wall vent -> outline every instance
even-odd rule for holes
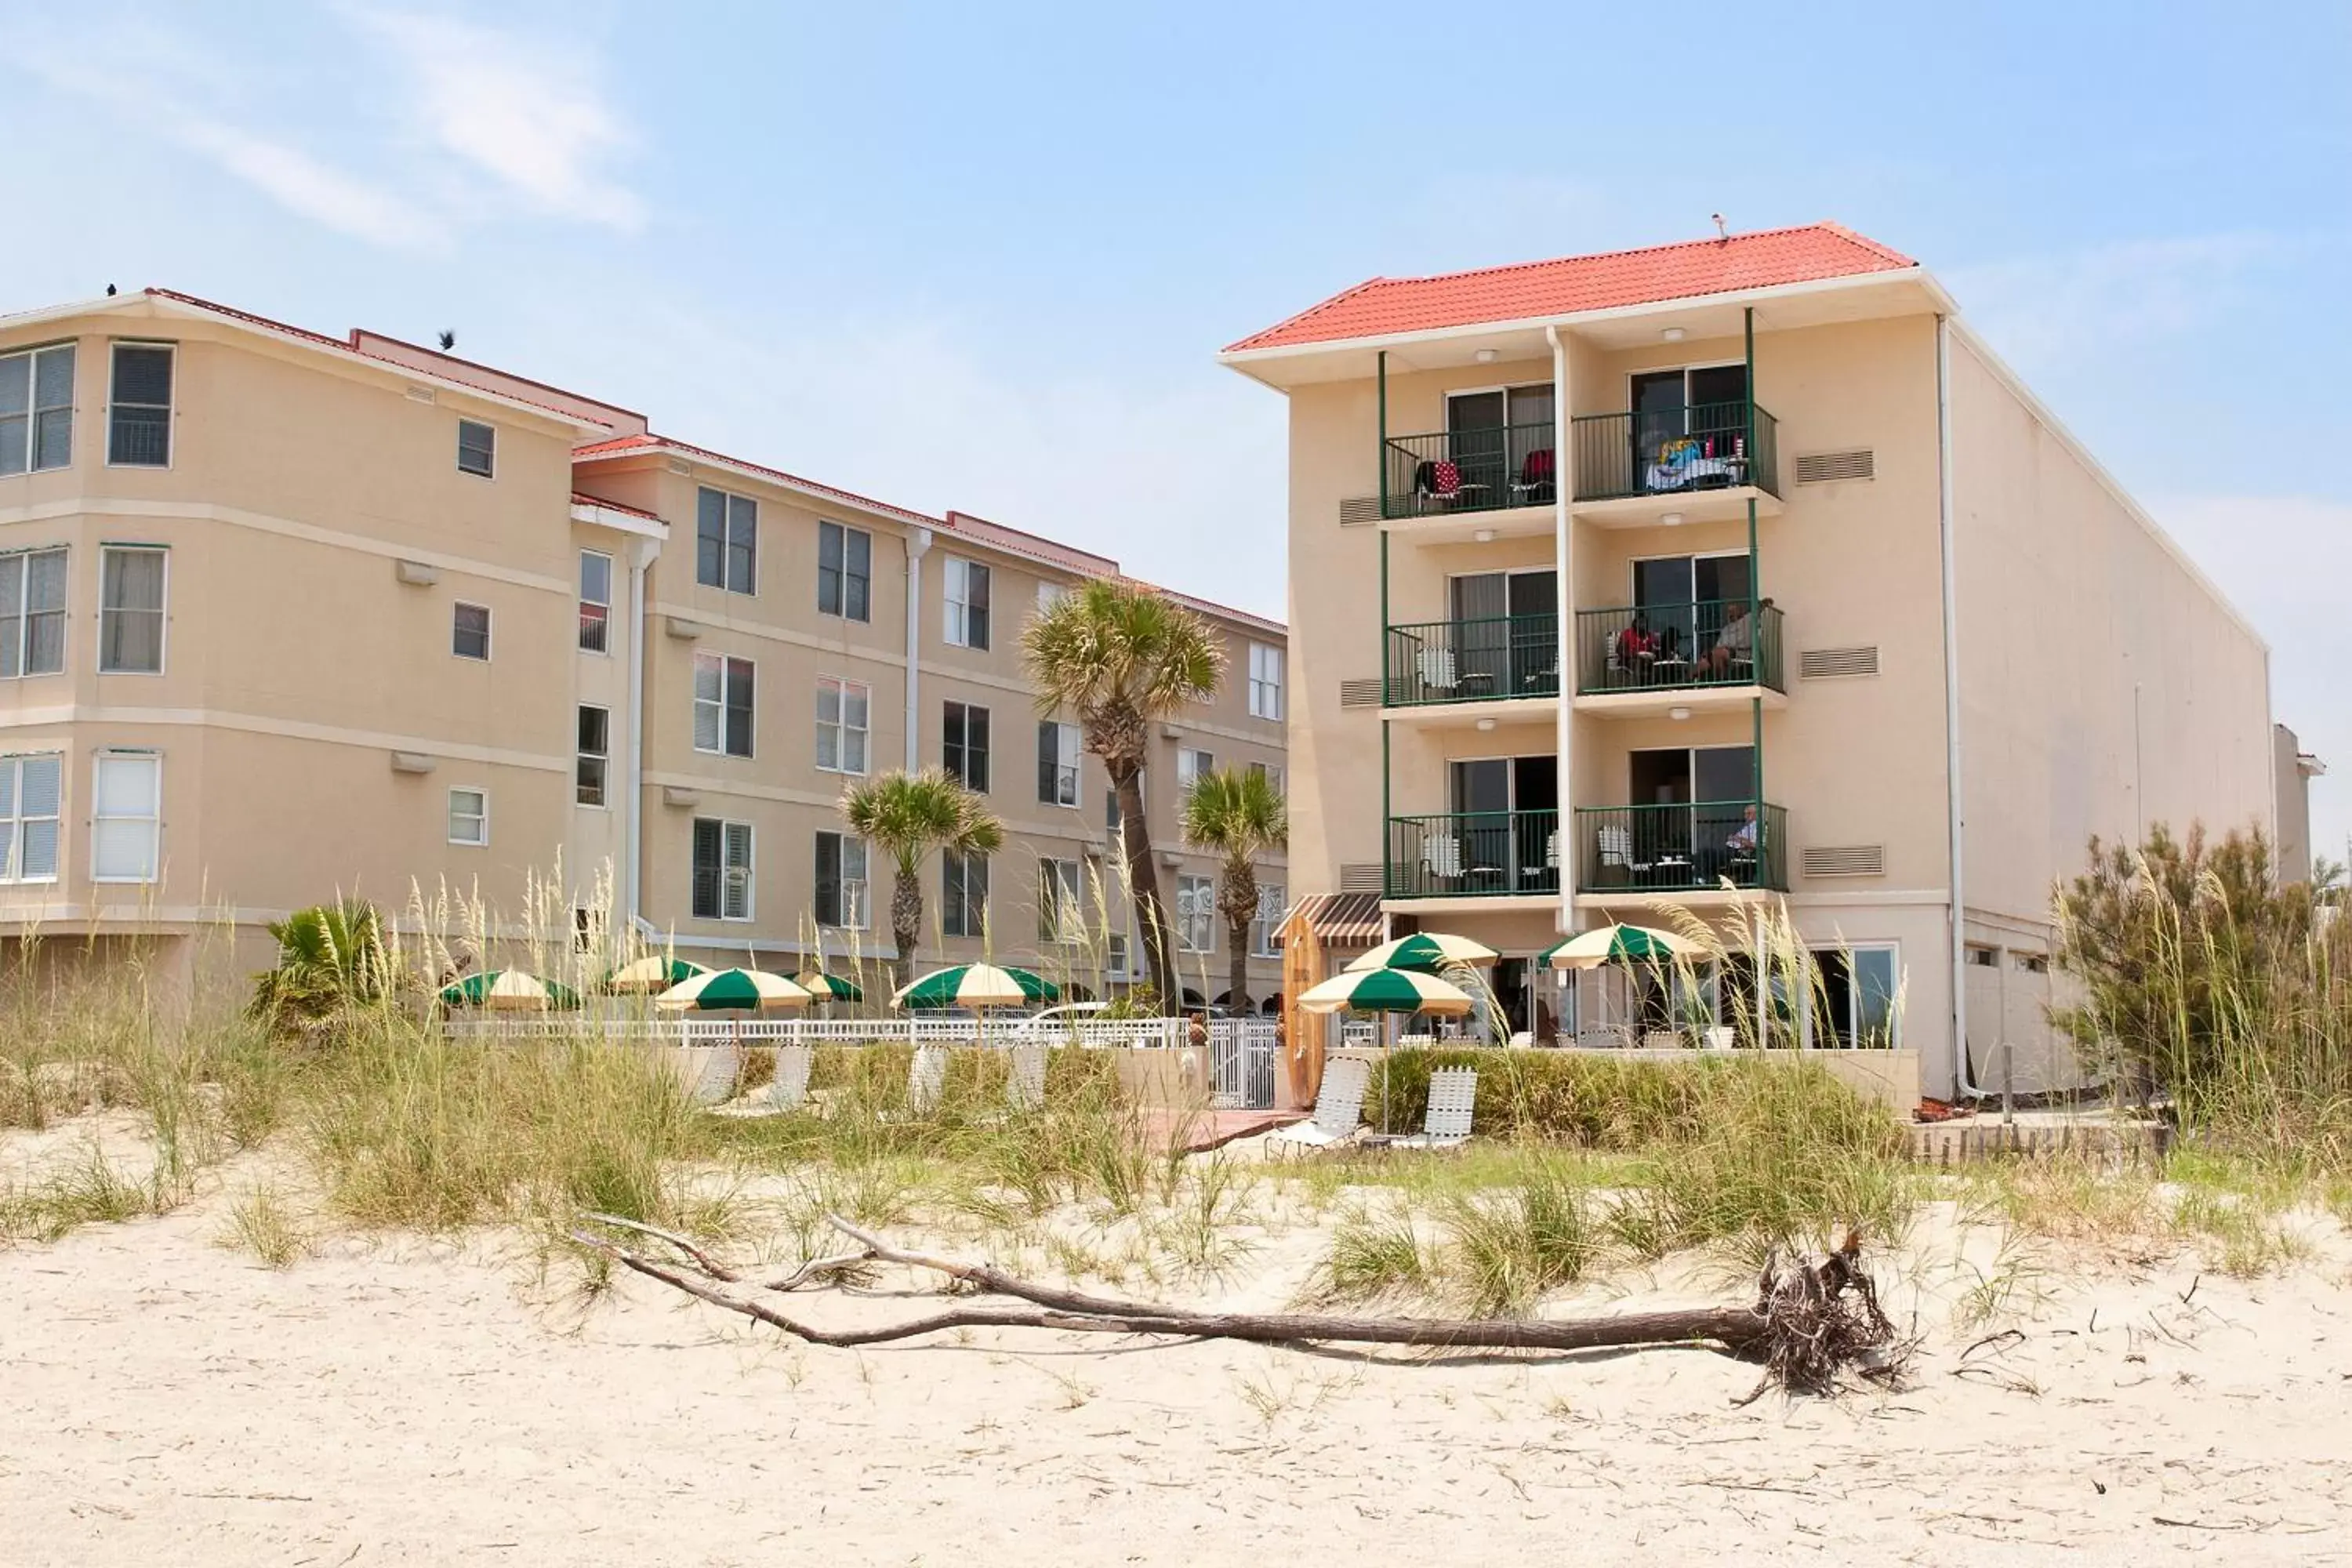
[[[1369,497],[1342,499],[1339,504],[1339,521],[1341,526],[1360,526],[1376,524],[1381,521],[1381,502],[1379,497]]]
[[[1344,708],[1381,707],[1383,702],[1383,681],[1380,677],[1358,679],[1342,680],[1340,689],[1340,705]]]
[[[668,807],[691,808],[699,805],[701,796],[698,791],[688,786],[664,785],[662,797],[664,805]]]
[[[689,641],[697,639],[702,636],[705,629],[701,625],[687,618],[671,616],[665,618],[666,634],[671,638]]]
[[[693,471],[691,464],[683,459],[672,458],[667,461],[667,471],[673,475],[680,477],[690,477]]]
[[[428,386],[412,385],[405,388],[405,395],[408,399],[421,404],[431,405],[436,402],[436,390]]]
[[[1843,451],[1801,455],[1795,458],[1795,482],[1799,485],[1857,479],[1874,479],[1874,453],[1873,449],[1862,448]]]
[[[1806,649],[1800,651],[1800,679],[1816,679],[1876,676],[1880,673],[1879,650],[1875,646]]]
[[[409,585],[430,586],[438,582],[438,569],[426,563],[403,559],[395,561],[395,575],[398,582]]]
[[[1873,877],[1884,875],[1883,846],[1874,845],[1807,847],[1801,854],[1803,874],[1809,878]]]
[[[436,768],[436,760],[427,754],[394,750],[391,753],[391,768],[395,773],[416,774],[429,773]]]
[[[1380,893],[1384,891],[1383,867],[1378,863],[1342,864],[1339,869],[1339,891],[1344,892],[1361,892]]]

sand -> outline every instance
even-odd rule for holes
[[[2077,1562],[2352,1563],[2352,1256],[2334,1240],[2287,1273],[2247,1283],[2200,1272],[2192,1258],[2113,1259],[2085,1273],[2026,1275],[2006,1337],[1952,1325],[1948,1294],[1992,1263],[2000,1241],[1931,1215],[1906,1261],[1929,1286],[1901,1296],[1925,1339],[1910,1388],[1733,1408],[1753,1370],[1700,1350],[1394,1364],[1347,1354],[1027,1334],[847,1352],[812,1350],[634,1279],[585,1313],[511,1236],[446,1243],[340,1237],[283,1272],[216,1244],[240,1173],[173,1214],[0,1250],[0,1563],[30,1564],[1156,1563],[1318,1558],[1479,1563],[2041,1563],[2069,1548]],[[1223,1286],[1171,1293],[1266,1306],[1289,1295],[1321,1246],[1311,1225],[1276,1230]],[[901,1312],[903,1302],[832,1300],[805,1305],[837,1321]],[[1648,1283],[1662,1297],[1737,1291],[1696,1278]]]

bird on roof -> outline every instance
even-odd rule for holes
[[[115,284],[110,282],[106,287],[105,291],[106,297],[115,297],[118,291]]]

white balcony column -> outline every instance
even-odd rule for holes
[[[1559,689],[1556,694],[1556,828],[1559,855],[1559,907],[1555,925],[1563,934],[1575,931],[1576,873],[1581,858],[1574,816],[1571,757],[1574,693],[1577,688],[1572,519],[1570,504],[1575,484],[1569,355],[1559,326],[1545,329],[1553,361],[1555,441],[1553,468],[1556,578],[1556,665]]]

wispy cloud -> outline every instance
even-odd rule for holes
[[[2236,233],[2136,241],[1955,269],[1947,278],[1964,311],[2004,353],[2022,363],[2047,370],[2103,352],[2188,331],[2230,316],[2241,307],[2257,272],[2291,248],[2274,235]]]
[[[601,167],[601,161],[630,145],[629,134],[604,99],[596,60],[566,37],[509,32],[436,16],[354,6],[344,13],[354,28],[388,48],[413,79],[415,127],[432,144],[493,178],[541,214],[632,230],[643,220],[643,203]]]

